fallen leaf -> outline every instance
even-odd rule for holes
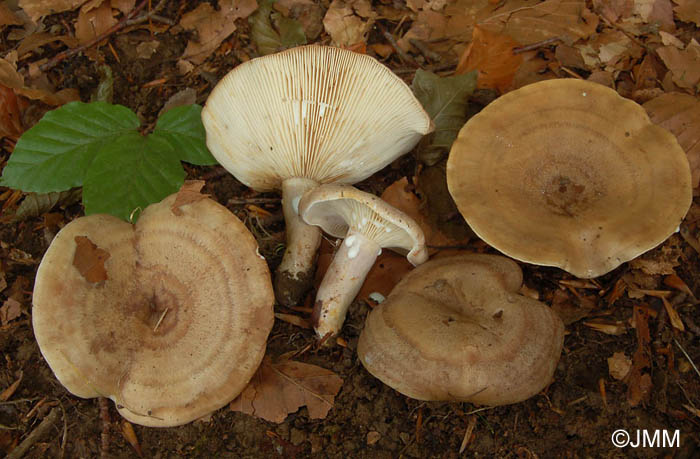
[[[700,45],[695,39],[691,39],[690,43],[682,50],[674,46],[664,46],[657,49],[657,54],[672,73],[673,82],[681,88],[692,89],[697,87],[700,82]]]
[[[367,14],[367,9],[371,10],[368,0],[333,0],[323,20],[325,29],[331,37],[334,43],[339,46],[350,46],[366,42],[366,36],[373,24],[373,15],[365,16],[368,20],[363,20],[361,12]]]
[[[580,39],[586,38],[595,32],[598,24],[598,17],[586,7],[585,0],[548,0],[541,3],[533,0],[499,2],[486,18],[479,21],[479,25],[495,33],[500,33],[508,35],[521,44],[526,45],[555,37],[561,38],[565,43],[570,44]]]
[[[143,59],[149,59],[156,53],[157,49],[160,45],[160,42],[157,40],[150,41],[143,41],[137,45],[136,51],[138,58]]]
[[[681,279],[680,277],[675,274],[672,274],[665,277],[663,283],[668,286],[676,289],[685,293],[691,297],[691,298],[695,299],[695,296],[688,286],[686,282]]]
[[[387,297],[397,283],[410,271],[415,267],[403,256],[388,250],[382,253],[377,259],[375,263],[368,273],[362,286],[358,294],[357,298],[368,303],[371,300],[376,303],[374,294],[378,293],[384,297]]]
[[[618,336],[624,334],[627,330],[627,329],[623,321],[616,321],[598,318],[583,322],[585,326],[587,326],[599,332],[604,333],[609,335]]]
[[[183,15],[179,25],[187,30],[196,31],[196,38],[189,40],[182,58],[187,60],[196,65],[200,64],[232,33],[236,30],[235,19],[246,18],[258,8],[257,0],[226,0],[219,3],[220,8],[217,12],[210,3],[202,3],[195,9]]]
[[[294,20],[300,24],[303,28],[305,35],[308,40],[316,40],[323,30],[323,20],[325,9],[317,2],[310,0],[278,0],[273,6],[275,10],[279,11],[283,16]]]
[[[653,122],[667,129],[675,135],[680,145],[686,152],[691,169],[693,187],[697,187],[700,182],[700,100],[694,96],[678,93],[667,93],[649,101],[643,105]]]
[[[700,27],[700,0],[672,0],[678,5],[673,9],[680,20],[687,22],[693,22]]]
[[[19,138],[23,131],[22,121],[21,123],[20,103],[14,91],[6,86],[0,84],[0,138],[7,137],[15,141]]]
[[[37,217],[50,211],[57,205],[67,205],[75,203],[81,199],[82,191],[79,187],[71,190],[61,192],[41,193],[28,193],[15,212],[14,217],[15,221],[33,217]]]
[[[132,11],[135,5],[135,0],[111,0],[110,3],[113,8],[117,9],[122,13],[126,14]]]
[[[508,35],[490,32],[477,26],[473,30],[472,40],[460,59],[455,72],[457,76],[474,70],[478,71],[477,88],[491,88],[496,89],[502,93],[506,92],[512,84],[516,72],[523,60],[522,56],[513,53],[513,48],[520,45]]]
[[[204,186],[206,182],[203,180],[189,180],[184,182],[177,194],[174,202],[171,207],[172,213],[179,216],[183,214],[180,208],[184,205],[191,204],[208,198],[209,194],[201,194],[201,190]]]
[[[4,3],[0,3],[0,27],[8,25],[23,25],[23,22],[20,17],[16,14]]]
[[[103,2],[99,7],[90,9],[88,4],[82,7],[75,25],[75,34],[80,44],[85,44],[104,34],[108,30],[118,22],[114,16],[109,2]]]
[[[331,371],[314,365],[293,361],[285,361],[273,364],[270,359],[266,357],[248,385],[239,396],[230,405],[231,410],[246,413],[272,422],[279,423],[283,422],[287,415],[296,411],[302,406],[306,405],[311,419],[324,419],[333,406],[335,396],[343,385],[343,380]]]
[[[97,283],[108,279],[107,273],[104,264],[110,256],[108,252],[97,247],[90,239],[85,236],[75,236],[76,249],[73,261],[73,265],[77,268],[81,275],[90,283]]]
[[[627,377],[626,382],[628,386],[627,399],[630,406],[635,407],[648,398],[651,391],[652,385],[650,376],[648,372],[651,366],[650,358],[651,352],[649,345],[650,343],[650,335],[648,323],[649,315],[646,309],[635,305],[633,312],[633,318],[637,334],[637,348],[632,359],[632,366]]]
[[[16,391],[23,378],[23,372],[20,371],[19,378],[8,387],[0,393],[0,401],[7,401]]]
[[[131,423],[124,419],[121,423],[121,430],[124,437],[130,445],[135,451],[139,457],[143,457],[141,446],[135,431]]]
[[[251,37],[258,51],[262,55],[267,55],[287,48],[306,43],[306,38],[302,25],[291,19],[284,17],[281,13],[273,12],[273,8],[274,0],[261,0],[259,8],[248,20],[251,27]]]
[[[610,376],[617,380],[622,380],[628,375],[632,365],[631,359],[626,356],[624,352],[615,352],[612,356],[607,359],[609,372]]]
[[[197,100],[197,93],[196,89],[192,88],[186,88],[176,93],[167,100],[159,112],[159,117],[164,113],[171,109],[176,107],[195,104]]]
[[[13,298],[8,298],[3,304],[0,308],[0,324],[3,326],[7,325],[9,322],[21,316],[21,303]]]
[[[443,156],[447,154],[459,131],[463,126],[467,119],[466,111],[469,97],[476,87],[477,73],[473,72],[467,74],[448,77],[441,77],[429,72],[418,69],[415,74],[412,84],[412,89],[415,95],[430,116],[434,124],[434,131],[423,139],[419,146],[418,155],[419,159],[429,165],[437,163]]]
[[[291,314],[275,313],[275,317],[278,319],[296,326],[307,329],[311,329],[312,327],[310,321],[299,316]]]
[[[88,1],[86,0],[20,0],[19,5],[35,23],[41,17],[65,11],[70,11],[75,9]]]

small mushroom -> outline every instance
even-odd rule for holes
[[[344,239],[334,256],[317,292],[312,321],[319,338],[337,335],[341,328],[349,306],[359,291],[369,271],[384,247],[404,254],[414,266],[426,262],[428,255],[422,230],[413,219],[376,196],[347,185],[323,185],[305,193],[299,205],[299,212],[307,224],[318,226],[332,236]]]
[[[133,226],[109,215],[93,215],[76,219],[67,225],[56,235],[39,266],[34,287],[32,316],[34,332],[42,354],[60,382],[73,394],[85,398],[102,396],[112,398],[122,416],[130,421],[147,426],[173,426],[186,423],[217,410],[236,397],[248,383],[263,358],[267,337],[272,327],[274,298],[267,264],[257,251],[257,243],[243,224],[227,209],[208,198],[174,208],[176,194],[148,207]]]
[[[692,191],[688,159],[674,136],[664,129],[651,123],[644,109],[632,101],[620,97],[614,90],[598,84],[574,79],[560,79],[535,83],[508,93],[490,104],[466,123],[452,147],[447,165],[447,179],[449,190],[465,220],[480,238],[506,255],[525,262],[561,268],[579,277],[588,278],[600,276],[658,245],[675,232],[691,205]]]
[[[238,66],[222,79],[213,90],[202,112],[202,118],[207,134],[207,145],[217,160],[242,183],[258,191],[280,190],[287,231],[287,248],[275,279],[275,290],[278,301],[287,306],[296,304],[312,284],[316,252],[320,243],[320,231],[303,223],[298,214],[298,202],[304,192],[321,184],[333,182],[351,184],[368,177],[411,149],[432,127],[431,120],[408,86],[387,68],[372,57],[333,47],[310,45],[251,60]]]
[[[387,385],[412,398],[431,401],[464,401],[488,405],[502,405],[522,401],[536,394],[550,383],[562,350],[564,327],[558,316],[545,304],[518,294],[522,281],[522,272],[515,262],[502,256],[469,254],[436,259],[422,265],[411,272],[396,285],[386,300],[369,313],[358,343],[358,356],[367,370]]]

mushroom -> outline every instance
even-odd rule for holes
[[[312,316],[312,322],[319,338],[337,335],[341,328],[349,306],[359,291],[369,271],[384,247],[406,254],[407,258],[414,266],[425,262],[428,257],[423,232],[416,222],[404,213],[377,197],[348,185],[331,185],[320,186],[306,193],[299,204],[299,213],[307,224],[317,226],[336,238],[344,238],[325,274],[318,290]]]
[[[316,252],[320,243],[320,231],[303,223],[298,214],[298,202],[304,192],[323,183],[333,182],[351,184],[363,180],[411,149],[433,127],[430,118],[404,82],[372,57],[333,47],[309,45],[251,60],[236,67],[218,83],[207,100],[202,116],[207,135],[207,145],[217,160],[242,183],[258,191],[281,189],[283,210],[287,229],[287,247],[275,279],[275,290],[278,301],[285,305],[296,304],[312,283]]]
[[[176,194],[147,207],[136,224],[132,225],[109,215],[93,215],[76,219],[67,225],[56,235],[39,266],[34,287],[32,316],[34,332],[42,354],[60,382],[74,395],[85,398],[103,396],[113,399],[120,414],[130,421],[147,426],[173,426],[186,423],[210,413],[234,399],[248,383],[263,358],[267,338],[272,326],[274,297],[267,264],[257,251],[257,243],[243,224],[223,206],[207,198],[174,208]]]
[[[676,230],[691,205],[692,192],[689,165],[685,154],[672,134],[651,122],[641,106],[618,95],[614,90],[598,84],[574,79],[560,79],[535,83],[506,94],[490,104],[466,123],[452,147],[447,165],[447,179],[449,190],[465,220],[480,238],[503,253],[523,262],[559,267],[579,277],[588,278],[600,276],[660,244]]]
[[[502,405],[522,401],[536,394],[550,383],[563,346],[564,325],[558,316],[545,304],[517,293],[522,283],[522,272],[515,262],[502,256],[475,254],[467,254],[432,260],[413,270],[396,285],[386,300],[369,313],[358,343],[358,355],[365,368],[374,376],[401,393],[415,399],[431,401],[464,401],[488,405]]]

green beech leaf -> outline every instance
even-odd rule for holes
[[[201,118],[201,112],[202,108],[198,105],[186,105],[171,109],[164,113],[158,120],[154,131],[150,136],[159,138],[167,142],[173,149],[177,158],[192,164],[201,165],[210,165],[218,164],[206,147],[206,133]]]
[[[83,199],[86,214],[107,213],[128,221],[134,210],[143,209],[150,204],[156,202],[177,191],[184,182],[185,174],[177,155],[173,154],[171,145],[163,139],[155,136],[142,136],[137,132],[133,131],[124,134],[102,148],[88,170],[83,189]]]
[[[435,164],[448,152],[458,133],[467,120],[467,112],[468,99],[476,87],[477,71],[466,74],[448,77],[441,77],[429,72],[418,69],[412,83],[413,92],[430,116],[435,125],[435,130],[420,143],[418,150],[419,159],[429,165]]]
[[[99,150],[107,145],[113,145],[115,140],[126,132],[135,130],[140,124],[135,114],[126,107],[98,102],[88,104],[80,102],[71,102],[55,110],[49,112],[32,128],[23,134],[16,144],[14,151],[4,169],[0,185],[21,189],[25,191],[43,193],[67,190],[82,185],[87,170]]]

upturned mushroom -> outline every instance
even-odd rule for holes
[[[173,426],[186,423],[210,413],[234,399],[248,383],[263,358],[267,337],[272,327],[274,298],[267,264],[257,251],[257,243],[243,224],[224,207],[208,198],[174,208],[176,196],[172,195],[161,202],[147,207],[136,224],[132,225],[108,215],[93,215],[76,219],[67,225],[56,235],[39,266],[34,287],[32,316],[34,332],[42,354],[60,382],[74,395],[85,398],[102,396],[112,398],[122,416],[130,421],[147,426]]]
[[[365,368],[384,383],[411,398],[430,401],[464,401],[487,405],[503,405],[522,401],[536,394],[551,382],[563,345],[564,326],[558,316],[545,304],[518,294],[522,281],[522,272],[515,262],[499,255],[468,254],[432,260],[413,270],[396,285],[386,300],[369,313],[358,343],[358,355]]]
[[[312,283],[316,252],[320,243],[320,231],[303,223],[298,214],[298,202],[304,192],[321,184],[333,182],[351,184],[368,177],[411,149],[432,127],[431,120],[407,85],[387,68],[371,57],[339,48],[310,45],[251,60],[236,67],[218,83],[207,100],[202,116],[207,135],[207,145],[217,160],[242,183],[258,191],[280,190],[287,231],[287,247],[275,279],[275,290],[278,301],[285,305],[296,304]]]
[[[660,244],[676,230],[689,208],[692,196],[691,175],[686,155],[672,134],[651,122],[642,107],[602,85],[574,79],[560,79],[535,83],[506,94],[490,104],[466,123],[452,147],[447,165],[447,179],[449,190],[465,220],[480,238],[503,253],[524,262],[561,268],[579,277],[588,278],[600,276]]]
[[[312,322],[319,338],[337,335],[343,324],[348,308],[359,291],[368,273],[384,247],[404,254],[414,266],[425,262],[428,257],[424,235],[418,224],[407,215],[375,196],[347,185],[323,185],[305,193],[299,204],[299,213],[307,224],[317,226],[330,235],[339,238],[344,238],[326,272],[318,290],[312,316]]]

